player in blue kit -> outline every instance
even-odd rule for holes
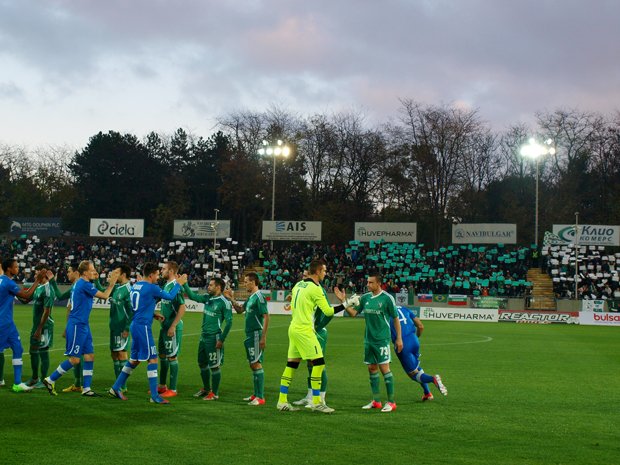
[[[86,260],[79,263],[78,270],[80,277],[76,282],[72,290],[70,299],[71,307],[66,328],[66,348],[65,355],[70,357],[60,364],[52,374],[44,379],[43,383],[51,395],[56,395],[55,382],[70,369],[81,361],[79,357],[83,357],[83,379],[82,396],[89,397],[100,397],[91,387],[94,363],[94,350],[89,322],[94,297],[106,300],[108,299],[120,274],[120,270],[116,269],[110,273],[108,286],[105,291],[99,291],[92,282],[98,275],[92,262]]]
[[[447,389],[443,384],[441,378],[438,374],[434,376],[427,375],[419,364],[420,352],[419,354],[420,345],[419,338],[425,328],[415,312],[406,307],[398,306],[397,313],[401,328],[403,347],[402,351],[396,353],[403,368],[409,377],[420,384],[425,392],[422,401],[433,400],[433,396],[428,386],[429,383],[434,384],[444,396],[447,396]],[[392,320],[390,320],[390,326],[392,343],[396,340],[396,332]]]
[[[143,270],[144,278],[132,287],[130,295],[134,316],[130,328],[132,342],[130,359],[124,366],[115,383],[108,392],[110,396],[123,400],[127,400],[121,389],[134,369],[143,361],[148,361],[147,370],[147,375],[150,387],[151,402],[161,404],[168,404],[169,401],[161,397],[157,390],[158,377],[157,370],[158,357],[157,352],[157,344],[152,334],[152,324],[154,317],[160,321],[164,318],[161,314],[155,315],[156,299],[174,300],[181,288],[187,281],[187,274],[177,277],[176,282],[169,292],[164,291],[156,284],[160,275],[160,271],[157,265],[153,263],[146,263]]]
[[[14,383],[11,389],[15,392],[27,392],[33,388],[21,382],[22,368],[23,363],[22,359],[23,349],[19,335],[13,319],[13,309],[15,297],[27,302],[31,299],[35,290],[43,280],[47,272],[44,268],[36,274],[34,285],[27,289],[22,289],[13,281],[13,277],[19,273],[19,265],[16,259],[7,259],[2,262],[2,267],[4,274],[0,276],[0,353],[10,347],[13,354],[12,361],[14,372]]]

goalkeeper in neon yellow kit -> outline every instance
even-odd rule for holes
[[[309,264],[308,277],[297,283],[293,289],[291,302],[292,320],[288,331],[289,339],[288,358],[287,365],[282,375],[279,399],[277,407],[281,411],[291,411],[299,410],[288,402],[288,390],[295,372],[299,365],[301,360],[308,360],[312,363],[311,382],[313,395],[312,404],[312,410],[323,413],[331,413],[335,410],[320,401],[321,378],[325,365],[322,349],[317,337],[314,327],[314,314],[317,307],[328,317],[344,309],[346,304],[333,307],[329,304],[320,283],[326,275],[326,263],[321,260],[314,260]]]

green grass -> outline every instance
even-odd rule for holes
[[[337,410],[331,417],[306,411],[281,413],[275,409],[280,376],[286,360],[288,316],[272,316],[265,362],[267,406],[249,407],[240,399],[251,393],[251,377],[242,347],[243,333],[242,317],[237,317],[227,343],[219,402],[194,400],[191,395],[201,386],[195,358],[201,314],[189,314],[185,319],[185,334],[180,362],[180,394],[168,407],[148,404],[146,370],[143,364],[131,375],[127,403],[107,398],[91,399],[61,393],[53,399],[44,390],[20,395],[0,389],[0,464],[25,463],[148,463],[185,464],[195,463],[310,464],[336,463],[419,464],[620,464],[620,333],[613,327],[436,322],[427,321],[422,343],[422,366],[430,373],[440,373],[450,392],[446,399],[434,391],[436,401],[422,404],[420,386],[408,379],[397,362],[393,366],[398,411],[389,414],[359,409],[371,398],[367,373],[362,361],[363,319],[335,319],[330,325],[326,358],[329,376],[328,404]],[[94,388],[103,393],[113,383],[113,368],[109,356],[106,311],[94,310],[91,318],[96,354]],[[52,369],[63,359],[64,341],[61,337],[65,310],[56,308],[55,346],[52,355]],[[16,307],[15,316],[23,341],[27,343],[32,311],[27,307]],[[300,369],[291,387],[292,401],[306,393],[306,369]],[[6,351],[5,381],[12,382],[10,351]],[[24,380],[30,376],[29,355],[24,355]],[[56,384],[59,389],[73,382],[69,373]]]

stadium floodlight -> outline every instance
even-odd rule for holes
[[[536,164],[535,205],[535,223],[534,242],[537,248],[538,244],[538,231],[539,209],[539,158],[545,155],[553,155],[557,152],[552,145],[554,140],[550,139],[545,140],[544,144],[539,144],[534,138],[530,138],[527,144],[521,147],[520,152],[522,156],[535,160]]]
[[[290,149],[282,140],[278,139],[275,144],[271,144],[266,140],[262,140],[262,146],[258,150],[258,154],[262,156],[269,155],[267,156],[272,156],[273,160],[272,179],[272,198],[271,221],[275,221],[275,191],[276,161],[276,157],[281,156],[285,158],[290,155]],[[273,241],[271,241],[271,247],[273,250]]]

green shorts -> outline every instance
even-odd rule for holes
[[[312,360],[323,357],[323,351],[316,334],[313,330],[296,330],[289,326],[288,334],[289,338],[288,359],[295,359]]]
[[[53,346],[53,338],[54,322],[50,317],[46,322],[43,327],[40,340],[35,340],[33,336],[37,328],[35,327],[32,328],[30,338],[30,343],[32,347],[35,347],[41,350],[48,349]]]
[[[129,331],[126,331],[127,336],[123,336],[123,333],[125,333],[125,329],[116,329],[110,329],[110,350],[113,352],[118,352],[127,351],[129,346]]]
[[[325,354],[328,337],[328,332],[326,328],[324,328],[316,332],[317,338],[321,347],[323,354]]]
[[[167,332],[169,328],[162,327],[159,334],[158,347],[158,352],[160,356],[171,357],[175,357],[179,355],[181,350],[181,345],[182,339],[183,329],[177,326],[175,329],[175,334],[172,338],[167,336]]]
[[[391,361],[390,340],[387,339],[383,341],[377,341],[371,342],[365,341],[364,348],[364,364],[383,364],[390,363]]]
[[[198,353],[197,357],[199,366],[202,367],[216,368],[223,364],[224,360],[224,348],[218,349],[216,347],[217,340],[220,340],[220,334],[211,335],[201,334],[198,347]]]
[[[244,345],[247,359],[250,364],[257,363],[263,363],[263,352],[260,348],[260,340],[262,335],[262,331],[253,331],[252,333],[246,334],[246,338],[244,341]]]

